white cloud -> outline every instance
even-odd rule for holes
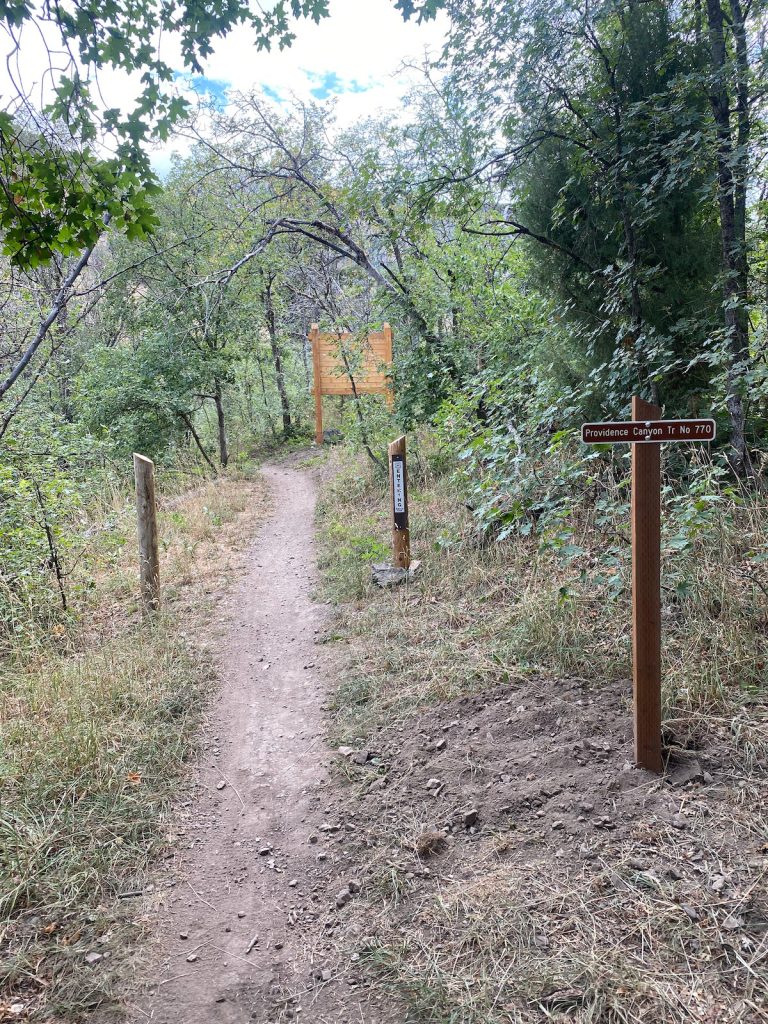
[[[421,25],[404,21],[391,0],[330,0],[330,16],[318,24],[308,21],[298,23],[294,45],[284,50],[258,51],[248,30],[237,27],[226,39],[219,41],[204,67],[204,77],[213,81],[218,94],[223,84],[238,92],[261,88],[272,100],[293,95],[301,100],[334,103],[338,123],[343,126],[359,118],[385,110],[397,109],[410,85],[420,77],[418,71],[403,70],[404,62],[420,63],[428,52],[434,57],[440,50],[447,26],[446,15]],[[15,84],[21,84],[36,107],[50,99],[51,76],[44,74],[47,54],[34,26],[25,27],[14,85],[0,60],[0,91],[8,97],[16,93]],[[139,91],[138,74],[104,70],[99,76],[100,95],[106,106],[129,107]],[[152,151],[153,163],[161,175],[169,168],[172,152],[186,152],[189,144],[178,138]],[[161,57],[179,72],[183,71],[178,40],[165,36]]]
[[[206,62],[205,77],[229,82],[233,90],[246,92],[259,87],[272,99],[294,95],[305,101],[334,102],[339,123],[345,125],[361,117],[397,108],[410,85],[419,78],[418,72],[403,69],[403,63],[420,63],[428,51],[433,57],[439,53],[447,27],[445,15],[419,26],[415,21],[405,23],[391,0],[331,0],[329,17],[318,24],[303,22],[298,25],[296,40],[289,49],[271,52],[257,51],[246,31],[238,30],[221,42]],[[155,154],[155,166],[162,173],[169,164],[171,151],[185,151],[179,140],[172,140]]]

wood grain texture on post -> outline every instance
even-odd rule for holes
[[[312,323],[310,330],[309,337],[312,349],[313,365],[315,408],[316,427],[315,438],[318,445],[323,445],[322,389],[320,344],[319,339],[319,327],[318,323]]]
[[[156,611],[160,606],[159,552],[154,475],[154,463],[149,459],[135,452],[133,456],[136,492],[139,550],[140,581],[142,601],[145,613]]]
[[[382,327],[382,331],[384,338],[385,347],[384,354],[384,361],[391,368],[393,360],[393,333],[391,325],[386,321]],[[394,397],[392,377],[390,375],[385,394],[385,398],[387,405],[390,410],[394,407]]]
[[[396,568],[408,569],[411,564],[410,541],[408,509],[407,478],[406,437],[402,436],[389,444],[388,448],[393,534],[393,563]]]
[[[661,552],[661,463],[660,444],[652,441],[632,444],[632,600],[633,622],[633,680],[635,759],[639,766],[656,773],[662,772],[661,727]],[[632,398],[632,420],[649,421],[661,419],[661,409],[637,397]]]

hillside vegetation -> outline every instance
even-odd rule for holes
[[[380,985],[404,1001],[413,1022],[482,1024],[537,1021],[620,1022],[754,1022],[764,1019],[765,963],[768,714],[760,666],[766,657],[764,583],[746,582],[733,539],[765,525],[765,504],[741,505],[726,497],[709,509],[707,530],[692,535],[688,550],[670,548],[664,594],[664,704],[666,779],[633,770],[627,567],[623,552],[602,584],[601,559],[627,525],[625,514],[599,515],[600,491],[585,492],[574,507],[581,552],[540,551],[528,536],[489,544],[459,499],[444,447],[430,437],[417,450],[410,478],[414,552],[423,562],[416,581],[398,591],[381,592],[364,566],[386,550],[386,490],[365,465],[343,457],[330,466],[321,513],[326,591],[339,610],[329,635],[345,665],[331,716],[337,771],[355,797],[355,850],[365,879],[363,904],[346,923],[342,956],[359,958]],[[351,804],[346,794],[337,811],[342,818]]]
[[[102,1001],[82,958],[112,952],[125,900],[161,843],[163,815],[191,750],[210,667],[191,637],[212,591],[229,579],[227,552],[254,531],[265,500],[254,466],[265,456],[309,446],[315,430],[310,324],[339,337],[340,376],[352,395],[324,399],[329,454],[320,522],[325,594],[339,606],[337,642],[349,655],[330,724],[336,745],[387,745],[391,789],[339,762],[361,794],[398,792],[394,842],[411,860],[381,856],[372,869],[384,907],[373,944],[356,950],[379,978],[405,992],[416,1020],[461,1022],[575,1019],[588,1022],[765,1020],[765,781],[768,636],[768,192],[765,179],[768,7],[763,0],[604,0],[586,5],[568,0],[396,0],[403,19],[445,19],[444,50],[411,73],[399,108],[337,122],[332,103],[302,103],[269,87],[213,91],[204,64],[218,38],[247,29],[258,47],[288,47],[307,24],[334,14],[324,0],[168,4],[147,3],[0,7],[11,69],[35,61],[32,32],[47,42],[36,76],[51,103],[11,76],[0,127],[0,1021],[19,1000],[44,1019],[78,1019]],[[582,445],[581,422],[628,417],[633,394],[660,405],[666,417],[714,417],[715,442],[663,446],[664,740],[673,760],[697,759],[710,782],[634,784],[628,735],[630,455],[624,446]],[[372,590],[369,564],[387,558],[386,444],[408,435],[418,581],[391,594]],[[136,593],[131,453],[154,460],[160,484],[163,614],[141,620]],[[446,794],[425,801],[396,754],[398,728],[421,772],[420,721],[433,748],[455,719],[498,738],[475,759],[468,739],[447,769]],[[510,833],[508,803],[489,799],[481,828],[452,830],[462,784],[474,800],[539,755],[551,766],[520,799],[530,858]],[[393,325],[392,402],[359,391],[367,335]],[[615,781],[625,828],[583,861],[579,802],[610,820]],[[451,846],[444,881],[415,904],[409,894],[433,850]],[[103,104],[99,77],[132,74],[136,96],[119,109]],[[151,147],[174,137],[182,150],[161,182],[152,169]],[[183,70],[170,67],[152,41],[166,35],[177,42]],[[570,851],[538,825],[540,812],[572,835]],[[580,768],[599,759],[595,794]],[[583,704],[555,715],[562,691]],[[558,786],[561,818],[543,807]],[[546,931],[531,916],[546,905]]]

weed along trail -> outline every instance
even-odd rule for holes
[[[284,1020],[325,1021],[362,1020],[354,986],[338,983],[336,966],[329,961],[340,887],[351,888],[343,870],[338,821],[324,819],[322,796],[328,757],[322,737],[321,709],[326,689],[322,636],[326,611],[311,598],[315,579],[313,524],[316,487],[310,473],[294,463],[268,467],[263,471],[271,492],[272,509],[250,552],[248,570],[223,601],[223,641],[218,655],[220,688],[213,701],[193,797],[177,811],[178,851],[158,889],[164,892],[157,918],[158,955],[135,1018],[166,1024]],[[380,1021],[374,1007],[365,1008],[363,1020]]]

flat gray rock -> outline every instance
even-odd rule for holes
[[[408,569],[393,566],[389,563],[374,563],[372,566],[372,573],[373,581],[379,586],[383,588],[397,585],[401,583],[410,581],[418,570],[421,563],[414,560]]]

